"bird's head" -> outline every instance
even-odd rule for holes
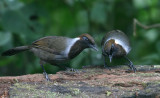
[[[81,41],[83,46],[86,48],[92,48],[97,51],[98,51],[98,49],[93,38],[93,36],[92,38],[89,34],[85,33],[86,34],[83,34],[79,36],[80,40]]]
[[[114,39],[110,39],[112,40],[109,40],[106,44],[104,48],[104,54],[108,56],[110,60],[111,63],[112,61],[112,57],[115,56],[118,50],[116,46],[118,45],[116,44]]]

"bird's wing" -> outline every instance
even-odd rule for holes
[[[66,48],[64,47],[58,47],[58,42],[60,46],[62,44],[60,43],[64,43],[58,40],[57,39],[55,36],[47,36],[49,37],[45,37],[35,41],[32,43],[32,47],[38,48],[48,52],[52,53],[56,55],[62,55],[62,51],[61,53],[62,49],[62,48]]]
[[[53,49],[39,45],[32,46],[35,48],[39,48],[40,49],[48,52],[56,55],[61,55],[61,53],[60,52],[55,50],[56,49],[51,48]]]

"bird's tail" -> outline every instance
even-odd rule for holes
[[[26,51],[27,50],[31,48],[28,46],[20,46],[18,47],[17,47],[10,49],[6,51],[1,54],[3,56],[9,56],[14,55],[20,52]]]

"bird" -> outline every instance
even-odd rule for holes
[[[98,51],[97,45],[96,44],[92,36],[86,33],[84,33],[77,37],[73,38],[66,37],[62,36],[47,36],[39,39],[33,42],[32,44],[24,46],[20,46],[10,49],[6,51],[1,54],[3,56],[9,56],[14,55],[21,52],[29,50],[31,52],[40,59],[40,64],[43,70],[44,75],[47,81],[49,81],[50,80],[47,73],[46,72],[43,65],[47,63],[51,64],[52,65],[60,67],[58,64],[64,62],[68,61],[74,58],[81,53],[84,49],[88,48],[92,48],[97,51]]]
[[[102,39],[101,43],[102,51],[102,55],[104,59],[104,67],[106,67],[109,69],[111,68],[107,67],[106,61],[105,62],[107,55],[111,64],[112,61],[112,58],[117,57],[124,57],[128,62],[129,60],[129,65],[130,69],[134,71],[135,73],[137,69],[134,66],[132,62],[127,56],[127,54],[131,51],[131,47],[130,44],[129,39],[125,33],[119,30],[113,30],[107,33],[106,34]]]

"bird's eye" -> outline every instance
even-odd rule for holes
[[[83,41],[84,40],[88,41],[89,39],[87,37],[83,37]]]

